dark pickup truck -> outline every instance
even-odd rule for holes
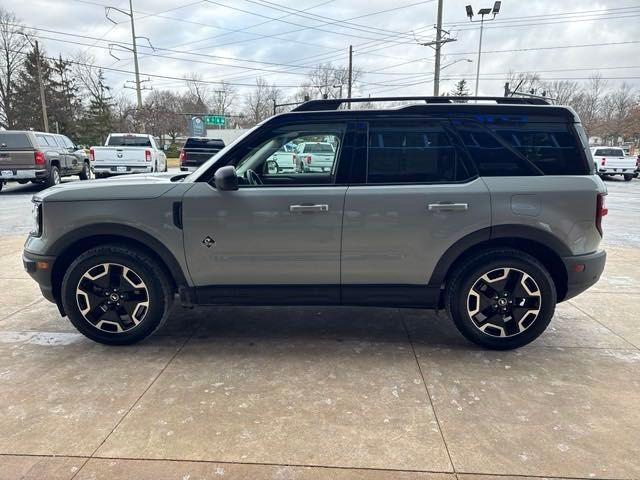
[[[179,159],[181,171],[193,171],[214,155],[224,148],[225,144],[223,140],[203,137],[189,137],[180,151]]]

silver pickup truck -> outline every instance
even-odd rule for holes
[[[90,150],[91,167],[97,179],[108,176],[135,173],[142,173],[163,172],[167,171],[167,159],[158,142],[152,135],[146,134],[124,133],[111,133],[108,137],[104,146],[93,146]]]

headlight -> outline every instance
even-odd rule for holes
[[[39,237],[42,233],[42,202],[32,201],[32,227],[30,233],[32,236]]]

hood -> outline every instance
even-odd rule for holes
[[[159,173],[157,174],[136,174],[97,180],[79,181],[61,184],[44,190],[34,195],[34,200],[48,202],[77,201],[115,200],[142,199],[150,199],[162,196],[178,184],[177,180],[186,176],[185,174],[167,173]]]

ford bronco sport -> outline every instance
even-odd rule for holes
[[[600,249],[606,187],[596,175],[584,132],[574,111],[533,99],[477,97],[466,103],[447,97],[364,98],[366,102],[412,101],[417,103],[397,108],[370,110],[340,109],[347,99],[310,101],[260,124],[223,149],[192,174],[133,175],[111,180],[54,187],[33,197],[34,227],[25,244],[23,263],[48,299],[88,338],[108,344],[129,344],[145,338],[160,326],[176,296],[183,305],[338,305],[446,308],[458,329],[466,338],[486,348],[507,349],[523,346],[542,334],[552,318],[556,304],[584,291],[598,280],[605,265],[605,252]],[[284,172],[270,164],[275,151],[290,143],[321,142],[336,146],[331,167],[325,171]]]

